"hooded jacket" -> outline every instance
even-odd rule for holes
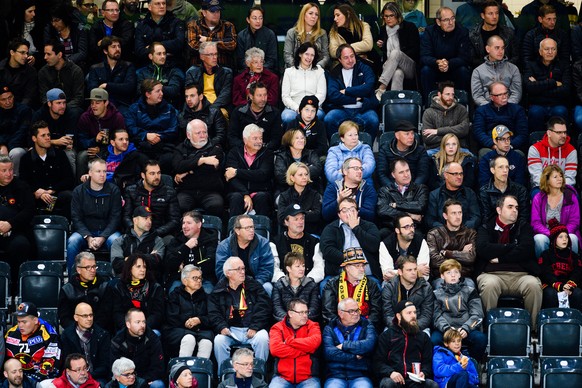
[[[479,386],[479,375],[472,360],[470,360],[466,369],[464,369],[458,361],[453,353],[447,348],[435,345],[433,353],[433,359],[434,381],[439,384],[439,388],[446,388],[448,382],[452,376],[464,371],[468,372],[469,376],[469,383],[472,386]]]
[[[465,330],[468,333],[479,328],[484,317],[483,308],[479,294],[477,289],[466,284],[465,279],[461,278],[458,283],[452,284],[442,283],[441,287],[434,290],[435,301],[434,306],[434,328],[442,333],[452,327]]]
[[[540,183],[541,175],[544,168],[551,164],[558,165],[564,173],[566,180],[566,184],[572,186],[576,185],[576,178],[578,163],[577,151],[570,141],[570,137],[567,136],[565,145],[558,147],[551,147],[546,133],[541,140],[530,146],[527,157],[528,163],[528,171],[530,175],[530,179],[531,187],[538,187]]]
[[[121,218],[121,195],[117,186],[109,182],[105,182],[103,188],[99,191],[93,191],[90,186],[90,182],[88,181],[76,187],[73,191],[71,206],[72,231],[78,233],[82,236],[104,237],[106,239],[119,229]],[[96,232],[100,232],[98,236],[92,235]]]
[[[343,179],[342,166],[345,160],[352,157],[358,157],[362,162],[363,171],[362,178],[371,181],[372,175],[376,166],[376,162],[371,147],[358,140],[358,144],[353,149],[348,149],[342,141],[336,146],[332,146],[328,151],[327,157],[325,161],[325,174],[328,182],[331,182]]]
[[[413,145],[407,150],[402,152],[397,149],[397,139],[394,139],[388,147],[380,147],[377,164],[377,172],[380,186],[386,186],[395,180],[391,177],[390,166],[391,161],[399,157],[406,159],[409,165],[413,179],[416,184],[427,184],[429,177],[429,167],[430,159],[426,153],[425,147],[415,139]]]
[[[175,142],[178,138],[177,123],[177,117],[178,113],[174,107],[165,100],[163,100],[158,104],[152,106],[147,104],[143,95],[137,102],[131,105],[125,116],[126,124],[130,137],[130,141],[140,146],[145,143],[149,144],[146,139],[147,133],[156,133],[160,135],[162,143],[169,143]]]
[[[299,298],[307,302],[309,311],[308,318],[312,321],[319,321],[321,313],[321,303],[319,289],[319,284],[314,282],[312,278],[306,276],[303,278],[299,287],[294,290],[290,285],[288,276],[283,276],[274,284],[271,299],[272,297],[273,316],[276,321],[284,320],[288,312],[287,308],[288,304],[291,300]]]
[[[429,137],[423,134],[422,139],[427,149],[432,149],[439,148],[442,139],[445,134],[452,133],[456,135],[460,142],[460,147],[468,148],[469,138],[469,129],[470,125],[468,112],[466,107],[454,101],[450,107],[445,107],[441,105],[439,96],[435,96],[432,101],[430,107],[424,111],[422,118],[422,124],[424,129],[437,129],[437,134]]]
[[[110,145],[99,155],[106,162],[107,176],[107,181],[114,183],[124,192],[125,188],[140,179],[140,175],[145,165],[149,159],[146,155],[138,151],[133,143],[129,143],[127,150],[115,156],[114,150],[112,145]]]
[[[522,81],[520,72],[518,67],[512,63],[505,57],[499,61],[491,61],[487,55],[484,62],[473,70],[471,81],[471,91],[474,102],[478,106],[485,105],[491,101],[488,88],[493,82],[501,82],[506,85],[510,93],[508,102],[517,104],[521,101],[522,93]]]

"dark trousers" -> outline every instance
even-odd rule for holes
[[[273,200],[270,192],[257,192],[255,196],[252,198],[253,204],[253,208],[258,215],[263,215],[269,217],[271,213],[273,205]],[[236,192],[232,192],[227,194],[227,198],[229,203],[230,213],[230,217],[236,216],[245,213],[244,204],[244,194]]]

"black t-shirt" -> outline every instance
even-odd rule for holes
[[[250,276],[254,276],[254,274],[251,268],[250,267],[250,263],[249,259],[250,255],[250,245],[252,244],[250,244],[245,248],[244,249],[237,245],[238,249],[238,256],[243,262],[245,266],[246,272],[246,274]]]
[[[495,35],[499,35],[499,26],[497,26],[494,30],[490,31],[486,31],[482,29],[481,30],[481,39],[482,37],[484,48],[487,44],[487,41],[490,37]]]

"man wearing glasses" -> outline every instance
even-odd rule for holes
[[[567,185],[575,186],[576,182],[577,168],[578,162],[576,149],[570,142],[566,121],[561,117],[553,116],[547,123],[547,132],[541,140],[530,146],[528,153],[528,169],[530,176],[532,189],[539,187],[541,175],[544,168],[551,164],[558,165],[564,172]]]
[[[509,161],[509,173],[508,177],[514,182],[524,186],[527,184],[525,175],[527,170],[525,155],[520,151],[515,151],[512,146],[513,137],[514,135],[512,131],[504,125],[498,125],[493,128],[492,134],[492,138],[495,149],[488,152],[480,156],[479,167],[479,174],[478,179],[479,187],[486,185],[493,176],[490,170],[490,161],[498,156],[504,156]]]
[[[377,337],[375,327],[367,320],[362,318],[358,303],[353,298],[347,298],[342,300],[337,304],[338,316],[332,319],[328,326],[324,328],[323,337],[325,358],[327,362],[327,375],[326,386],[341,388],[355,387],[362,388],[372,388],[371,375],[371,360]]]
[[[122,58],[126,60],[131,60],[131,53],[133,53],[134,39],[134,25],[128,20],[120,17],[120,7],[117,0],[105,0],[102,4],[101,14],[104,18],[94,23],[89,33],[89,50],[94,56],[92,59],[95,64],[103,59],[103,55],[100,55],[103,49],[101,45],[103,38],[107,36],[111,37],[114,36],[119,39],[122,49]]]
[[[287,316],[272,327],[269,334],[270,338],[269,346],[276,365],[275,374],[270,384],[270,388],[286,388],[290,387],[313,388],[319,388],[320,386],[317,352],[322,341],[320,328],[318,323],[308,319],[309,309],[306,301],[299,299],[292,299],[287,306]]]
[[[56,378],[51,382],[54,387],[59,388],[69,388],[73,387],[80,388],[98,388],[101,384],[93,378],[90,372],[90,367],[85,357],[79,353],[73,353],[66,357],[64,365],[65,369],[60,377]]]
[[[355,300],[357,304],[357,311],[380,331],[382,328],[382,317],[381,292],[378,279],[374,279],[369,273],[368,265],[368,261],[361,248],[351,248],[344,249],[343,254],[344,259],[341,265],[342,270],[338,275],[330,279],[325,285],[322,295],[322,313],[324,323],[328,323],[338,317],[337,302],[349,298]]]
[[[216,333],[214,340],[214,351],[218,366],[218,373],[221,374],[223,367],[223,362],[229,358],[231,346],[245,344],[251,345],[257,358],[266,361],[269,354],[269,335],[267,331],[270,325],[272,313],[271,306],[271,300],[261,284],[246,274],[246,266],[239,257],[233,256],[224,261],[222,269],[224,276],[218,282],[209,297],[208,304],[208,314],[210,322]]]
[[[471,45],[468,30],[461,25],[456,26],[454,11],[447,7],[440,7],[436,13],[436,24],[427,27],[420,41],[421,83],[425,100],[430,92],[436,88],[436,81],[452,80],[458,89],[469,90],[471,73],[469,67],[471,59]]]
[[[442,213],[445,201],[450,198],[455,199],[462,203],[463,213],[465,220],[465,226],[475,229],[479,226],[481,219],[481,214],[478,199],[474,191],[470,188],[463,185],[464,172],[461,164],[454,162],[446,164],[443,170],[444,185],[432,191],[429,196],[427,213],[425,218],[427,228],[432,228],[444,225],[445,223]]]
[[[254,370],[254,355],[253,351],[247,348],[239,348],[232,354],[232,366],[235,372],[235,376],[230,376],[218,385],[218,388],[244,388],[248,387],[259,388],[267,388],[268,384],[262,379],[253,374]]]
[[[94,315],[93,310],[89,304],[82,302],[76,306],[74,317],[76,324],[68,327],[62,332],[61,338],[62,342],[63,356],[67,359],[71,356],[78,353],[83,354],[87,361],[86,365],[93,379],[99,381],[102,385],[107,383],[110,379],[111,375],[110,370],[110,353],[111,339],[109,333],[98,325],[94,323]]]
[[[95,316],[95,321],[105,329],[109,329],[109,318],[106,313],[107,303],[104,298],[108,282],[106,278],[97,274],[97,266],[96,259],[93,253],[84,251],[75,256],[75,272],[70,276],[69,280],[62,288],[59,294],[58,309],[59,323],[64,328],[74,325],[76,320],[74,311],[79,303],[84,302],[90,305]]]
[[[499,151],[500,146],[498,142],[502,136],[492,137],[492,130],[498,125],[505,125],[511,132],[511,144],[513,148],[524,150],[529,141],[529,133],[526,113],[523,107],[516,103],[509,102],[510,93],[507,85],[501,82],[493,82],[488,87],[488,91],[491,101],[484,105],[478,107],[475,112],[473,124],[473,131],[481,149],[479,152],[480,158],[491,150]],[[504,145],[500,148],[506,148]]]

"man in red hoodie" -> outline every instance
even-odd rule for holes
[[[317,375],[319,369],[315,354],[321,343],[321,332],[319,324],[308,319],[308,305],[304,300],[294,299],[289,302],[287,316],[281,321],[272,326],[269,334],[271,354],[276,358],[276,373],[271,382],[269,387],[282,388],[290,387],[311,388],[320,388],[320,381]]]
[[[99,388],[99,383],[95,380],[93,378],[89,372],[90,368],[84,356],[78,353],[73,353],[68,355],[65,361],[65,369],[60,377],[57,378],[52,381],[52,385],[57,388]]]

